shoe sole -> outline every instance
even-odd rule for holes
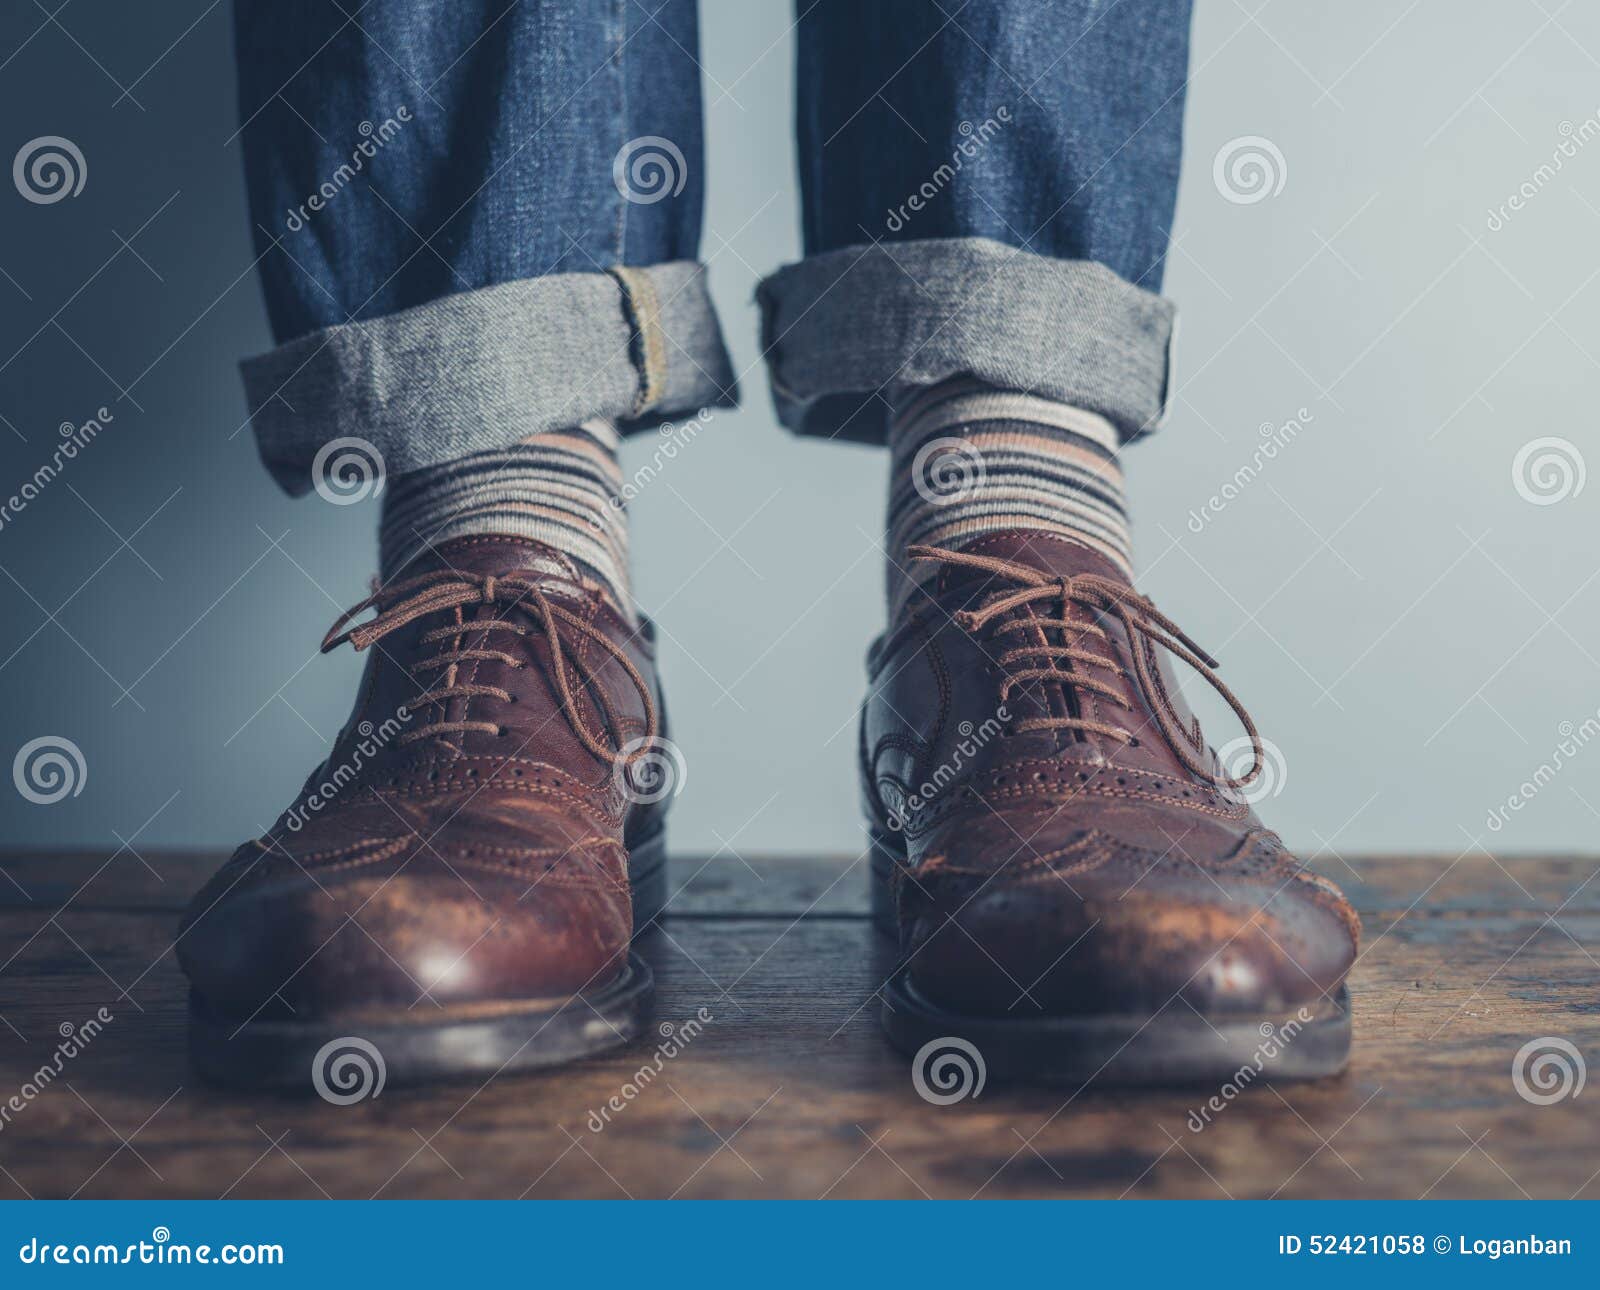
[[[654,1011],[654,982],[650,966],[631,949],[624,970],[609,982],[570,998],[515,1001],[394,1014],[364,1014],[305,1021],[244,1019],[217,1014],[191,991],[189,1015],[189,1047],[192,1064],[205,1081],[224,1088],[316,1093],[339,1104],[377,1095],[387,1082],[398,1085],[472,1078],[557,1066],[622,1047],[643,1033]],[[629,872],[636,938],[653,923],[667,899],[664,839],[660,833],[629,850]]]
[[[1351,1012],[1347,987],[1316,1005],[1282,1013],[1200,1015],[1178,999],[1153,1014],[1057,1015],[1005,1018],[953,1012],[920,994],[903,965],[885,986],[880,1021],[893,1046],[916,1059],[913,1073],[920,1089],[932,1075],[935,1100],[939,1100],[940,1055],[962,1045],[976,1050],[978,1060],[965,1063],[981,1087],[982,1079],[1082,1086],[1091,1082],[1104,1086],[1195,1085],[1317,1079],[1337,1074],[1347,1066],[1351,1044]],[[899,938],[891,878],[904,856],[891,841],[875,837],[872,845],[873,915],[880,932]],[[957,1073],[955,1066],[942,1067],[945,1077]]]

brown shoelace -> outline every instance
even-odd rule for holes
[[[541,630],[547,639],[551,658],[550,672],[564,713],[585,747],[604,760],[629,764],[648,754],[660,727],[650,685],[617,643],[577,614],[555,603],[543,588],[551,580],[518,575],[497,576],[437,569],[382,588],[341,615],[329,630],[321,646],[324,653],[348,640],[359,652],[419,618],[472,605],[494,605],[521,611],[527,622],[500,616],[469,622],[454,622],[422,633],[420,643],[442,645],[440,652],[411,665],[408,670],[420,681],[422,674],[444,669],[443,685],[425,685],[416,706],[440,704],[456,698],[493,697],[508,703],[514,697],[502,687],[456,682],[455,668],[471,660],[493,660],[521,670],[529,663],[506,651],[490,648],[445,647],[442,643],[493,632],[508,632],[520,637]],[[599,704],[611,730],[621,729],[593,664],[587,662],[563,640],[567,630],[591,642],[622,667],[644,703],[646,728],[639,750],[625,755],[622,745],[588,729],[575,686],[586,687]],[[430,723],[405,732],[399,742],[408,743],[438,735],[472,732],[502,735],[505,729],[493,722],[462,720]],[[346,624],[369,609],[378,610],[374,619],[350,628]]]
[[[1117,687],[1090,668],[1127,676],[1127,671],[1111,654],[1084,647],[1084,637],[1093,637],[1111,651],[1106,630],[1096,622],[1072,622],[1071,605],[1116,618],[1127,632],[1134,679],[1170,748],[1187,769],[1223,790],[1240,789],[1253,781],[1264,768],[1264,750],[1254,723],[1238,699],[1213,670],[1220,665],[1150,601],[1123,583],[1093,574],[1054,578],[1023,565],[998,558],[925,545],[912,545],[906,552],[911,561],[931,561],[984,572],[1020,585],[988,597],[978,608],[956,612],[953,619],[965,630],[975,634],[1011,612],[1033,605],[1059,606],[1060,618],[1042,616],[1036,609],[993,627],[995,636],[1029,633],[1038,638],[1004,650],[994,661],[1006,671],[999,697],[1003,704],[1015,688],[1033,681],[1070,685],[1091,692],[1130,712],[1133,706]],[[1191,750],[1169,696],[1152,669],[1144,642],[1159,645],[1186,663],[1208,683],[1233,711],[1250,738],[1253,761],[1245,775],[1220,777]],[[1073,730],[1136,744],[1138,738],[1126,728],[1082,717],[1037,717],[1016,722],[1018,732],[1046,729]],[[1059,644],[1049,641],[1049,632],[1060,632]]]

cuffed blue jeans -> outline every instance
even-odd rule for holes
[[[627,433],[737,400],[736,382],[698,258],[705,173],[695,0],[234,0],[246,177],[275,349],[242,365],[251,416],[265,463],[291,493],[309,490],[317,450],[338,437],[364,438],[400,473],[603,416]],[[801,433],[880,441],[888,407],[908,388],[962,374],[1061,400],[1108,417],[1126,439],[1152,428],[1163,409],[1173,308],[1158,295],[1178,177],[1190,0],[967,0],[799,0],[797,120],[805,258],[775,271],[758,288],[769,380],[782,422]]]

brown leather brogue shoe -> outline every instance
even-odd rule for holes
[[[622,620],[571,560],[536,542],[512,537],[465,537],[444,544],[409,576],[375,593],[336,622],[322,648],[348,641],[370,655],[354,710],[325,761],[266,835],[243,845],[196,896],[182,922],[177,953],[191,984],[191,1050],[202,1075],[228,1083],[326,1089],[358,1068],[340,1065],[340,1045],[368,1049],[364,1064],[400,1081],[554,1064],[622,1044],[639,1033],[652,1004],[652,976],[629,942],[658,912],[664,897],[662,816],[671,786],[662,759],[675,751],[661,736],[651,636]]]
[[[899,624],[873,647],[861,745],[864,790],[873,843],[875,912],[900,941],[903,965],[887,989],[883,1024],[907,1052],[952,1036],[976,1047],[991,1074],[1080,1082],[1141,1083],[1225,1079],[1250,1065],[1263,1077],[1310,1077],[1337,1072],[1347,1061],[1350,1030],[1344,979],[1355,957],[1359,920],[1336,886],[1303,867],[1259,821],[1248,799],[1263,767],[1263,747],[1245,711],[1213,672],[1215,664],[1106,561],[1063,535],[1020,531],[988,536],[958,551],[915,546],[907,553],[920,578]],[[1254,758],[1246,773],[1230,776],[1182,701],[1167,661],[1173,654],[1201,674],[1242,720]]]

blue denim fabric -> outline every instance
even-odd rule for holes
[[[395,470],[413,470],[598,416],[629,432],[736,399],[735,383],[697,256],[704,170],[695,0],[235,0],[245,167],[276,350],[243,364],[251,415],[265,461],[290,491],[307,490],[318,449],[340,436],[366,438]],[[1158,290],[1177,184],[1190,0],[972,0],[955,7],[914,0],[798,0],[801,183],[806,257],[760,284],[764,349],[780,418],[799,432],[881,440],[886,410],[907,389],[963,373],[1098,412],[1130,438],[1157,423],[1164,401],[1173,309]]]
[[[684,0],[337,0],[235,0],[240,116],[251,214],[272,327],[280,342],[332,325],[377,318],[445,296],[526,278],[696,259],[700,233],[704,172],[696,6]],[[683,156],[681,192],[652,204],[625,201],[613,180],[613,160],[625,142],[653,135],[671,140]],[[371,150],[356,181],[348,173],[364,142]]]
[[[1191,0],[974,0],[962,5],[915,0],[799,0],[798,128],[806,253],[814,255],[865,242],[982,237],[1047,257],[1098,262],[1133,284],[1158,292],[1176,195],[1188,57]]]

